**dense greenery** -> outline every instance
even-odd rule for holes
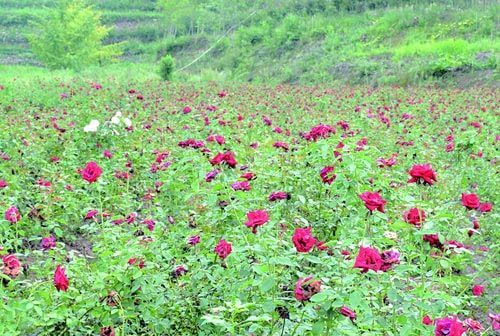
[[[346,83],[389,84],[406,84],[452,78],[460,84],[491,83],[498,79],[497,67],[499,48],[497,25],[498,4],[494,1],[464,0],[439,1],[391,0],[352,1],[302,0],[246,1],[216,0],[148,1],[115,0],[95,2],[95,7],[102,11],[102,22],[115,27],[109,33],[106,43],[125,41],[123,59],[155,64],[164,54],[174,55],[180,69],[211,47],[210,52],[183,71],[187,74],[246,81],[297,82],[315,83],[324,81]],[[21,1],[5,0],[0,5],[0,39],[4,42],[0,48],[0,59],[5,63],[37,63],[26,45],[24,34],[29,33],[29,21],[48,14],[56,0]]]
[[[89,65],[110,60],[120,55],[119,45],[113,44],[104,46],[101,41],[108,35],[110,28],[100,25],[100,15],[86,4],[85,0],[59,0],[56,8],[50,11],[50,15],[46,18],[42,19],[35,23],[35,32],[27,36],[31,47],[38,59],[50,68],[69,68],[76,69],[85,67]]]
[[[460,325],[482,325],[484,336],[492,335],[494,326],[500,322],[498,292],[498,142],[497,92],[493,89],[379,88],[367,87],[336,89],[326,86],[181,84],[156,80],[139,81],[122,69],[122,77],[111,76],[100,81],[67,77],[33,80],[0,78],[0,299],[0,335],[99,335],[103,336],[176,335],[404,336],[472,336],[476,333],[433,333],[442,319],[451,314],[461,319]],[[361,244],[393,253],[389,270],[376,263],[366,273],[355,266]],[[432,164],[430,184],[412,182],[410,171],[415,164]],[[386,203],[371,213],[359,195],[367,191],[379,193]],[[248,224],[248,212],[264,209],[270,217],[253,233]],[[299,279],[310,276],[319,281],[308,295],[296,287]],[[230,254],[217,254],[214,249],[222,238],[233,245]],[[417,220],[406,213],[415,207],[425,213],[425,219]],[[236,162],[219,162],[216,158],[231,150]],[[311,227],[311,235],[297,241],[295,231]],[[477,202],[464,202],[462,193],[479,195]],[[83,168],[94,160],[101,170]],[[438,240],[424,240],[428,234],[439,234]]]
[[[0,335],[19,336],[171,336],[237,336],[490,336],[500,331],[498,257],[500,252],[498,151],[500,140],[498,105],[498,4],[491,0],[0,0]]]
[[[171,80],[172,78],[173,71],[175,67],[175,59],[170,55],[164,55],[160,61],[160,75],[162,79],[167,80]]]

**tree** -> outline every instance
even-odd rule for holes
[[[175,59],[170,55],[165,55],[160,61],[160,76],[165,80],[171,80],[172,78],[173,71],[175,67]]]
[[[34,25],[35,33],[27,36],[33,51],[40,61],[50,68],[71,68],[76,69],[113,59],[121,54],[121,44],[103,45],[102,41],[112,29],[100,24],[100,13],[96,11],[83,0],[59,0],[57,6],[50,13],[48,17],[39,19]]]

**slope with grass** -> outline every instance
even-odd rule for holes
[[[124,48],[124,60],[135,62],[154,63],[164,54],[173,54],[180,69],[189,64],[209,48],[210,52],[178,74],[178,78],[189,76],[204,79],[227,79],[258,82],[316,83],[325,81],[355,84],[414,84],[422,81],[443,83],[448,79],[461,85],[480,84],[496,85],[498,78],[497,67],[500,45],[498,37],[498,3],[486,1],[452,1],[446,4],[432,4],[421,2],[417,4],[352,11],[331,9],[317,5],[322,1],[307,1],[317,7],[301,7],[293,0],[282,1],[280,6],[260,1],[228,7],[227,0],[206,1],[210,6],[191,9],[187,13],[175,8],[176,17],[161,11],[156,1],[113,0],[96,2],[96,7],[103,12],[103,22],[115,27],[107,42],[127,41]],[[0,64],[37,64],[26,43],[24,34],[29,31],[29,21],[47,12],[56,0],[19,1],[3,0],[0,15]]]

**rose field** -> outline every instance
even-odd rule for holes
[[[0,335],[311,335],[424,336],[499,335],[500,327],[498,280],[499,245],[498,212],[499,191],[498,152],[500,137],[497,88],[380,87],[332,87],[328,86],[231,84],[166,82],[158,79],[135,81],[107,77],[98,82],[82,79],[3,80],[0,92]]]

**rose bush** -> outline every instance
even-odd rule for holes
[[[150,81],[125,83],[111,78],[100,82],[83,79],[0,83],[6,88],[0,92],[0,210],[0,335],[383,335],[493,335],[499,328],[497,265],[498,261],[498,124],[496,91],[478,88],[458,90],[427,88],[346,88],[250,85],[222,87],[212,83],[199,86]]]

